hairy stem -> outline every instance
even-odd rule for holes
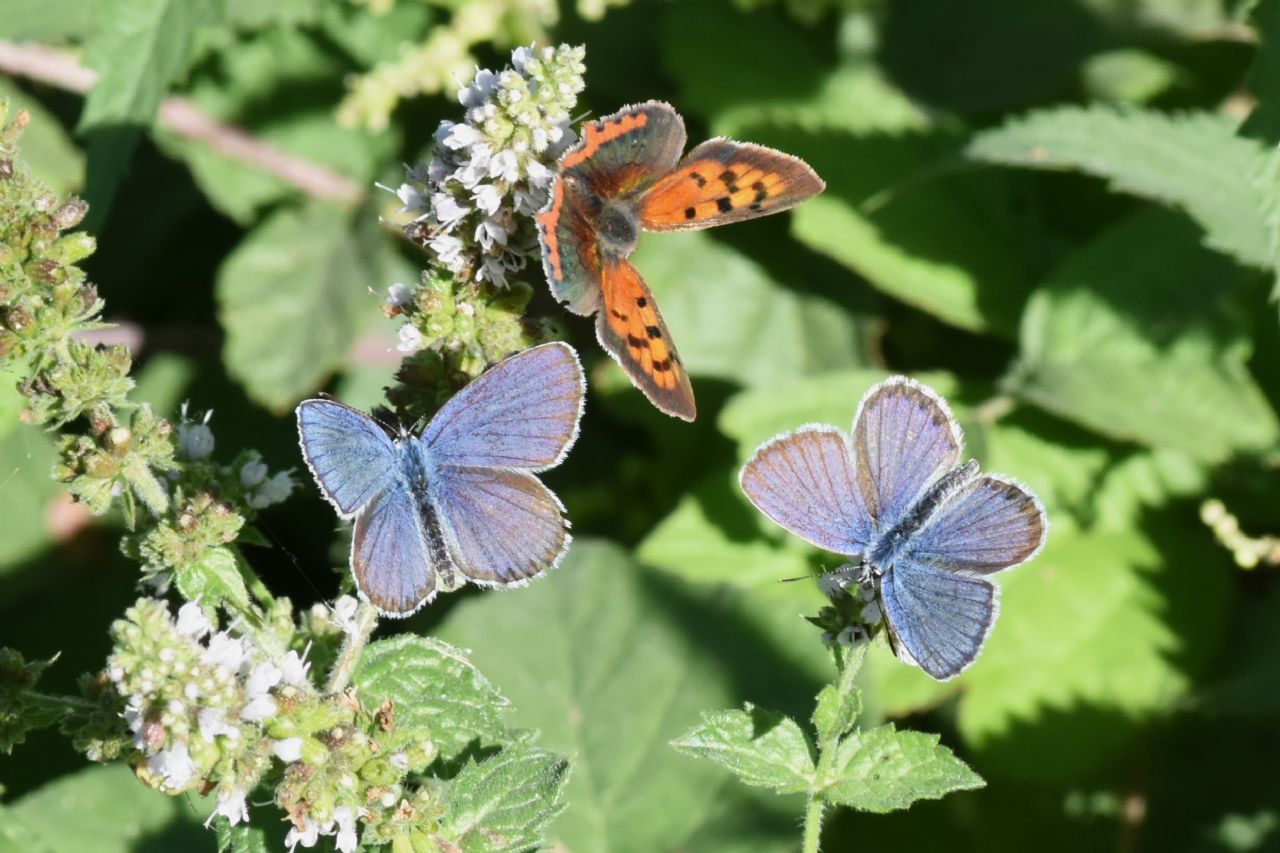
[[[379,612],[375,606],[367,602],[361,602],[354,617],[355,628],[346,638],[342,649],[331,673],[326,689],[328,693],[338,693],[346,689],[350,681],[359,658],[376,624]]]
[[[818,741],[818,759],[815,775],[815,784],[810,791],[804,822],[802,853],[818,853],[819,849],[824,806],[823,791],[833,763],[836,757],[838,742],[844,731],[834,730]],[[839,704],[843,706],[850,701],[850,697],[855,690],[856,677],[865,658],[868,644],[864,642],[848,650],[837,678],[836,686]]]

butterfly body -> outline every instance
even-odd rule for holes
[[[961,432],[944,401],[926,387],[899,376],[874,386],[861,401],[850,438],[834,427],[811,425],[764,443],[743,468],[739,483],[754,504],[777,523],[819,547],[856,558],[855,564],[839,573],[842,581],[873,584],[895,653],[941,681],[956,676],[975,660],[998,614],[998,589],[986,576],[1030,560],[1044,545],[1048,523],[1038,499],[1018,483],[979,471],[976,461],[960,465]]]
[[[548,205],[536,216],[546,276],[555,297],[581,316],[596,315],[597,337],[642,392],[663,412],[688,420],[697,416],[692,387],[648,286],[629,260],[643,231],[674,231],[705,228],[782,211],[820,192],[826,186],[804,161],[766,147],[719,138],[702,143],[681,158],[686,136],[682,119],[670,105],[650,100],[583,126],[583,138],[563,154]]]
[[[322,492],[343,519],[354,520],[351,565],[359,592],[388,615],[407,616],[436,595],[469,581],[486,586],[517,586],[559,563],[571,539],[561,503],[534,474],[558,463],[575,439],[586,383],[574,350],[563,343],[538,346],[500,362],[449,400],[418,435],[390,429],[361,412],[326,398],[302,401],[296,412],[304,458]]]

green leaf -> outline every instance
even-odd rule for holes
[[[962,735],[979,753],[982,766],[1026,779],[1076,779],[1126,749],[1144,722],[1170,714],[1215,653],[1229,604],[1231,561],[1198,525],[1188,525],[1184,514],[1174,509],[1144,513],[1142,528],[1081,530],[1065,516],[1053,517],[1047,547],[1034,562],[1000,577],[1003,594],[999,619],[980,659],[962,678],[969,688],[960,706],[959,725]]]
[[[530,849],[543,846],[546,829],[564,811],[563,796],[569,775],[569,764],[562,756],[526,743],[509,746],[478,764],[470,761],[453,780],[445,793],[439,834],[457,844],[459,849],[468,853]]]
[[[165,95],[186,70],[192,58],[196,27],[213,17],[217,5],[211,0],[104,0],[93,7],[92,15],[96,23],[87,47],[86,63],[100,75],[87,95],[77,131],[88,136],[89,170],[85,195],[91,203],[89,231],[99,228],[118,183],[125,172],[140,129],[149,128]]]
[[[706,647],[726,644],[752,659],[733,679],[754,680],[754,691],[785,684],[793,672],[784,660],[726,605],[636,565],[617,547],[578,539],[562,566],[520,591],[488,593],[459,603],[440,630],[443,637],[473,649],[473,659],[501,684],[514,703],[513,724],[540,730],[543,744],[572,757],[574,769],[566,796],[572,807],[554,824],[549,837],[571,850],[778,850],[794,847],[794,813],[739,785],[712,764],[690,760],[671,749],[668,742],[696,724],[703,710],[741,704],[720,661]],[[814,686],[806,681],[778,706],[804,705]]]
[[[770,278],[761,267],[741,253],[703,233],[648,235],[632,259],[650,284],[685,365],[693,376],[715,376],[745,385],[772,385],[783,379],[860,361],[859,341],[861,334],[851,317],[831,301],[818,296],[801,294]]]
[[[135,853],[142,839],[155,839],[166,849],[198,849],[209,846],[209,834],[199,823],[207,809],[207,802],[192,798],[166,796],[141,784],[124,765],[91,767],[61,777],[10,804],[7,810],[17,825],[6,831],[13,835],[22,831],[23,844],[15,850],[92,851],[96,853]]]
[[[1217,461],[1237,451],[1258,450],[1274,443],[1279,432],[1275,415],[1247,369],[1250,348],[1243,317],[1233,304],[1232,284],[1241,280],[1239,270],[1223,258],[1199,247],[1193,228],[1183,218],[1159,211],[1150,211],[1113,228],[1064,262],[1032,299],[1026,311],[1021,334],[1021,363],[1009,385],[1021,395],[1053,412],[1111,437],[1180,450],[1205,461]]]
[[[125,124],[139,126],[149,126],[164,96],[185,70],[190,59],[196,28],[212,17],[215,5],[206,0],[104,0],[94,10],[98,24],[86,55],[87,64],[99,73],[99,79],[87,95],[80,123],[81,132],[100,126]]]
[[[249,610],[249,596],[237,563],[237,555],[228,547],[208,548],[194,563],[178,567],[174,575],[177,587],[185,599],[192,601],[199,600],[203,605],[211,607],[222,605],[243,613]]]
[[[1085,108],[1061,107],[1037,111],[975,136],[966,152],[974,160],[1035,168],[1076,170],[1108,179],[1114,189],[1157,201],[1185,211],[1204,229],[1204,243],[1250,264],[1267,269],[1275,265],[1263,212],[1263,195],[1255,177],[1264,170],[1266,150],[1255,141],[1237,136],[1234,124],[1221,116],[1199,113],[1169,115],[1147,110],[1094,106]]]
[[[815,767],[812,746],[797,723],[787,716],[757,708],[747,703],[744,710],[730,710],[705,713],[701,724],[672,742],[673,747],[683,753],[712,761],[731,771],[745,784],[772,789],[781,795],[808,791],[814,779]]]
[[[838,745],[831,778],[821,782],[825,787],[823,794],[827,801],[864,811],[882,813],[905,808],[920,799],[936,799],[955,791],[979,788],[985,785],[982,779],[938,742],[938,735],[908,731],[898,732],[891,723],[872,730],[853,732]]]
[[[825,686],[818,694],[812,718],[820,742],[842,736],[853,728],[862,710],[861,691],[856,688],[842,695],[837,684],[832,683]]]
[[[47,514],[59,490],[50,477],[58,454],[47,434],[22,424],[0,437],[0,516],[5,519],[5,535],[0,537],[0,575],[16,567],[37,554],[50,543],[51,535]]]
[[[83,0],[41,0],[41,2],[18,2],[5,4],[3,26],[5,38],[17,41],[29,41],[58,42],[82,40],[92,34],[95,24],[94,15],[86,13],[86,6]]]
[[[958,139],[944,132],[859,135],[832,132],[808,134],[782,130],[770,135],[756,134],[753,139],[773,144],[805,158],[829,184],[823,193],[794,209],[792,230],[798,240],[864,277],[875,288],[956,327],[1012,337],[1032,279],[1027,258],[1010,249],[1010,236],[1023,229],[1002,183],[942,168],[954,159]]]
[[[1248,79],[1248,85],[1257,102],[1242,129],[1243,133],[1274,145],[1280,142],[1280,3],[1276,0],[1256,0],[1251,11],[1250,19],[1260,41]]]
[[[1149,52],[1136,49],[1120,49],[1101,53],[1089,58],[1082,70],[1083,82],[1091,99],[1139,104],[1150,101],[1164,93],[1178,82],[1180,71],[1179,67]]]
[[[661,44],[665,69],[679,83],[681,110],[707,115],[712,133],[750,139],[752,129],[767,125],[810,130],[841,129],[857,133],[890,132],[924,129],[930,123],[926,113],[889,82],[867,54],[865,41],[874,38],[871,21],[855,14],[847,17],[841,40],[850,43],[833,72],[815,45],[814,33],[776,9],[754,9],[750,14],[725,2],[678,3],[664,9]],[[726,66],[735,68],[733,76],[720,73]],[[753,57],[751,62],[740,61],[745,54]]]
[[[215,826],[218,848],[218,853],[268,853],[269,848],[264,830],[247,824],[233,826],[224,818],[219,817],[215,822]]]
[[[372,189],[372,181],[393,157],[399,137],[394,130],[377,134],[339,126],[332,117],[333,103],[343,91],[334,81],[348,70],[328,45],[303,28],[274,27],[249,38],[238,38],[196,70],[183,95],[211,117],[231,123],[283,152],[313,162]],[[265,208],[285,202],[296,203],[303,193],[270,171],[223,154],[203,141],[189,139],[160,128],[155,140],[164,152],[185,162],[203,193],[215,207],[246,227],[254,223]],[[303,87],[332,91],[332,97],[295,97],[294,90]],[[277,4],[271,5],[272,15],[279,14]]]
[[[29,826],[6,805],[0,804],[0,853],[59,853],[59,851],[40,835],[38,828]]]
[[[509,705],[496,688],[470,661],[462,650],[438,639],[403,635],[371,644],[362,655],[352,681],[365,708],[376,709],[385,701],[393,701],[396,729],[431,736],[442,756],[454,756],[476,739],[483,745],[505,740],[503,714]]]
[[[367,289],[381,283],[378,270],[370,255],[384,237],[380,233],[353,235],[348,213],[330,205],[314,203],[297,210],[284,209],[267,219],[247,237],[223,263],[216,284],[222,324],[227,334],[224,355],[229,372],[244,383],[251,397],[278,411],[283,411],[320,385],[342,363],[364,315],[375,316],[375,301]]]

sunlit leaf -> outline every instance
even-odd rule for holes
[[[526,743],[516,743],[479,763],[469,762],[450,783],[444,798],[444,814],[440,821],[440,834],[470,853],[486,853],[490,851],[519,851],[542,846],[545,830],[563,810],[562,796],[568,779],[568,762],[561,756]]]
[[[794,720],[786,716],[747,705],[744,710],[706,712],[701,724],[671,742],[672,746],[682,753],[712,761],[731,771],[738,780],[749,785],[768,788],[780,794],[801,793],[807,791],[814,781],[815,771],[813,749],[805,734]]]
[[[824,799],[863,811],[885,812],[906,808],[917,800],[938,798],[954,791],[978,788],[984,785],[983,780],[949,750],[939,744],[937,735],[908,731],[897,731],[891,723],[875,729],[853,732],[839,744],[830,777],[818,782],[825,787]]]

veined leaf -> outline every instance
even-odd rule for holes
[[[831,778],[818,781],[825,786],[824,797],[829,801],[864,811],[880,813],[906,808],[917,800],[939,798],[950,792],[984,787],[984,781],[945,747],[938,744],[938,735],[909,731],[897,731],[891,723],[875,729],[853,732],[838,745]]]
[[[210,843],[210,835],[199,825],[211,801],[166,796],[139,783],[122,763],[117,765],[91,767],[63,776],[8,805],[7,812],[16,819],[16,826],[0,830],[0,849],[6,853],[56,851],[93,851],[97,853],[131,853],[136,850],[139,838],[163,834],[166,843],[176,849],[197,849]],[[6,834],[21,834],[21,846],[4,848]],[[10,821],[3,820],[0,825],[7,827]]]
[[[825,298],[797,293],[771,277],[746,256],[702,233],[647,235],[632,259],[650,284],[686,367],[693,376],[716,376],[748,386],[768,385],[800,375],[860,361],[858,344],[861,334],[852,317]]]
[[[376,709],[385,701],[391,701],[397,730],[413,732],[432,738],[442,756],[453,756],[477,737],[483,743],[497,742],[505,729],[502,717],[509,705],[490,681],[475,667],[461,650],[441,640],[410,635],[402,635],[370,644],[361,656],[353,681],[365,708]]]
[[[686,754],[710,760],[728,769],[743,783],[771,789],[780,794],[804,793],[813,784],[815,769],[811,744],[797,723],[789,717],[748,705],[744,709],[704,713],[701,724],[672,742],[674,748]]]
[[[439,834],[469,853],[488,853],[492,851],[520,851],[542,847],[546,829],[564,809],[562,798],[569,774],[569,764],[563,757],[527,743],[515,743],[479,763],[469,762],[451,782],[445,794]]]
[[[189,565],[176,567],[175,577],[177,585],[184,598],[190,601],[200,600],[207,608],[223,604],[233,610],[246,611],[249,606],[249,596],[237,564],[237,556],[229,547],[214,547],[205,551],[198,560]]]
[[[1179,208],[1203,227],[1205,244],[1262,269],[1275,266],[1264,218],[1264,196],[1255,179],[1265,166],[1265,148],[1255,141],[1237,136],[1235,124],[1220,116],[1196,113],[1170,115],[1148,110],[1096,106],[1088,107],[1060,107],[1033,112],[1003,126],[977,134],[968,146],[967,155],[975,160],[1034,168],[1075,170],[1108,179],[1113,188]]]
[[[1021,331],[1022,360],[1009,385],[1022,396],[1063,417],[1110,436],[1183,451],[1204,461],[1218,461],[1234,452],[1268,448],[1280,434],[1275,415],[1247,369],[1250,348],[1242,316],[1233,308],[1233,284],[1240,281],[1240,271],[1221,257],[1203,249],[1185,219],[1160,211],[1150,211],[1111,229],[1069,259],[1039,289],[1028,306]]]
[[[741,703],[714,657],[706,653],[704,633],[728,630],[723,610],[635,564],[618,547],[577,540],[563,565],[517,593],[498,592],[461,602],[441,628],[442,636],[473,649],[473,660],[499,682],[513,702],[512,723],[538,729],[546,747],[568,754],[574,768],[566,796],[571,806],[549,831],[549,839],[573,850],[647,851],[681,849],[782,850],[794,845],[794,814],[738,785],[719,768],[677,754],[668,743],[697,723],[703,710]],[[788,676],[769,646],[755,642],[758,658],[751,665],[774,685]],[[732,636],[736,649],[751,639],[740,632]]]
[[[364,318],[376,316],[376,301],[367,288],[381,285],[383,259],[389,251],[385,236],[372,227],[352,226],[347,213],[331,205],[313,203],[299,210],[285,209],[273,215],[252,232],[223,263],[216,283],[221,322],[227,333],[224,355],[229,372],[244,383],[251,397],[277,410],[284,410],[320,385],[342,362]]]

